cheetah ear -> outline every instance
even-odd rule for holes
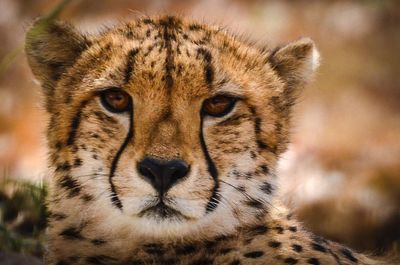
[[[308,38],[303,38],[285,46],[276,48],[269,56],[269,61],[272,67],[286,83],[289,89],[292,89],[307,83],[313,78],[315,71],[318,67],[320,58],[319,53],[315,46],[314,42]]]
[[[43,87],[46,96],[51,96],[56,83],[64,72],[70,67],[72,66],[78,57],[89,45],[88,39],[69,24],[45,18],[41,18],[36,21],[27,32],[26,37],[25,49],[30,67],[33,73]]]

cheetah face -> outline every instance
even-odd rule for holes
[[[155,236],[177,235],[210,229],[228,231],[245,222],[252,222],[266,214],[274,187],[274,172],[277,158],[286,148],[289,114],[298,88],[304,85],[314,70],[316,54],[313,42],[305,38],[273,51],[262,50],[240,41],[223,31],[172,17],[163,17],[158,19],[144,19],[123,25],[97,36],[84,36],[66,24],[38,21],[28,34],[26,50],[32,70],[43,86],[51,119],[48,135],[55,172],[52,194],[57,199],[71,202],[83,219],[99,217],[99,226],[112,226],[130,227],[146,235],[151,234]]]

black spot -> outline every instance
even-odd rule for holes
[[[216,237],[213,239],[217,242],[222,242],[230,240],[234,238],[234,237],[230,235],[231,236],[225,235],[220,235]]]
[[[83,194],[85,195],[81,195],[83,196],[81,197],[85,202],[89,202],[93,200],[93,196],[88,194]]]
[[[92,244],[97,246],[102,245],[106,243],[107,243],[107,241],[100,239],[94,239],[90,241]]]
[[[76,158],[74,161],[74,167],[78,167],[82,165],[82,160],[80,158]]]
[[[295,226],[291,226],[287,229],[289,229],[289,231],[293,232],[297,232],[297,227]]]
[[[260,187],[260,188],[264,193],[268,194],[272,194],[273,190],[274,190],[272,185],[270,183],[266,182],[264,182]]]
[[[239,186],[238,185],[237,190],[241,192],[246,192],[246,188],[243,186]]]
[[[229,262],[229,265],[241,265],[241,264],[240,260],[236,259],[237,260],[233,260],[230,264]]]
[[[284,259],[284,261],[286,264],[290,264],[293,265],[298,263],[298,260],[291,257]]]
[[[249,109],[251,113],[253,116],[256,115],[256,110],[254,106],[250,106]]]
[[[205,79],[208,85],[211,86],[213,82],[214,78],[214,68],[212,64],[212,56],[210,51],[205,49],[205,48],[200,47],[202,48],[198,48],[197,53],[203,57],[204,63],[204,71]]]
[[[204,257],[196,260],[192,263],[189,265],[212,265],[214,264],[213,260],[212,260],[208,258]]]
[[[132,49],[132,50],[128,52],[127,59],[127,61],[124,75],[124,79],[125,83],[127,83],[129,82],[131,77],[133,73],[135,61],[135,58],[138,53],[139,50],[137,49]]]
[[[161,255],[165,253],[165,251],[162,246],[163,245],[157,244],[146,244],[148,245],[144,245],[143,248],[146,253],[153,255]]]
[[[268,227],[264,225],[257,225],[259,226],[252,227],[250,232],[249,235],[252,236],[262,235],[266,233],[268,231]]]
[[[322,244],[327,244],[328,242],[327,240],[320,236],[316,235],[312,235],[312,237],[315,243]]]
[[[303,248],[302,246],[297,244],[293,244],[292,247],[292,249],[296,252],[302,252]]]
[[[197,249],[196,248],[194,245],[186,245],[181,247],[180,247],[176,249],[176,254],[181,255],[188,255],[193,253],[196,252]]]
[[[69,265],[71,264],[63,260],[59,261],[55,264],[58,265]]]
[[[271,241],[267,244],[271,247],[274,248],[278,248],[282,245],[281,242],[275,241]]]
[[[64,176],[60,181],[60,186],[65,189],[69,192],[68,196],[71,197],[73,197],[79,195],[81,188],[78,182],[74,179],[69,176]]]
[[[267,165],[266,164],[262,164],[260,167],[261,171],[265,174],[268,174],[269,173],[269,169]]]
[[[209,241],[205,241],[205,247],[210,253],[215,251],[215,249],[218,243],[217,241],[213,241],[207,240]]]
[[[261,132],[261,118],[257,117],[255,119],[255,126],[254,124],[255,128],[255,133],[258,134]]]
[[[257,140],[257,144],[260,149],[267,149],[268,148],[267,144],[266,144],[262,141],[261,140]]]
[[[189,26],[189,30],[193,31],[197,31],[202,29],[202,26],[198,24],[192,24]]]
[[[61,164],[57,165],[56,170],[56,172],[62,172],[69,171],[71,168],[71,164],[70,166],[69,162],[65,161],[67,162],[65,162]]]
[[[345,257],[349,260],[356,263],[358,262],[358,260],[349,249],[344,248],[339,251],[345,256],[343,257]]]
[[[264,252],[262,251],[252,251],[254,252],[249,252],[244,254],[244,257],[249,258],[258,258],[264,255]]]
[[[260,201],[256,199],[252,198],[245,202],[246,204],[247,205],[254,208],[258,209],[262,209],[264,208],[264,204]]]
[[[133,39],[134,38],[134,34],[133,34],[132,30],[128,29],[127,31],[124,31],[124,35],[125,35],[127,39]]]
[[[63,146],[61,142],[59,141],[58,140],[55,144],[55,146],[54,146],[56,150],[61,150]]]
[[[65,229],[59,234],[59,235],[65,238],[65,239],[74,240],[78,240],[83,239],[83,236],[81,234],[81,229],[80,229],[76,227],[70,227]]]
[[[320,265],[320,263],[318,259],[316,258],[311,258],[307,260],[308,265],[309,264],[316,265]]]
[[[283,234],[284,230],[283,227],[279,226],[273,228],[277,231],[278,234]]]
[[[154,24],[154,21],[153,20],[149,18],[146,18],[142,20],[144,24]]]
[[[325,247],[317,243],[313,242],[311,245],[314,250],[321,252],[326,253],[327,251]]]

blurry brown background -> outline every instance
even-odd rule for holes
[[[291,147],[281,160],[280,175],[282,184],[281,195],[286,202],[295,209],[300,219],[311,229],[332,239],[341,241],[359,250],[376,251],[400,249],[400,57],[400,2],[395,0],[369,1],[285,1],[151,0],[144,1],[134,0],[75,0],[69,4],[62,14],[63,19],[70,21],[85,32],[97,32],[105,25],[113,25],[120,21],[146,14],[176,13],[189,15],[203,21],[219,23],[235,32],[272,46],[304,36],[308,36],[314,39],[322,54],[322,63],[314,84],[305,90],[296,109],[295,120]],[[44,136],[46,117],[41,105],[40,87],[34,82],[22,51],[25,30],[34,17],[45,14],[54,7],[57,1],[45,0],[0,0],[0,177],[24,178],[37,182],[46,180],[46,152]]]

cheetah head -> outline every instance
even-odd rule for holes
[[[305,38],[275,49],[262,49],[241,40],[220,29],[173,17],[139,19],[94,36],[83,35],[66,23],[49,21],[45,19],[37,21],[27,34],[26,51],[31,69],[42,85],[50,118],[48,133],[50,159],[54,172],[51,183],[50,211],[63,213],[67,218],[96,223],[98,229],[119,230],[155,236],[180,236],[191,233],[228,232],[243,224],[253,222],[267,214],[275,186],[274,172],[278,157],[287,146],[290,109],[300,88],[309,81],[318,63],[318,54],[311,40]]]

